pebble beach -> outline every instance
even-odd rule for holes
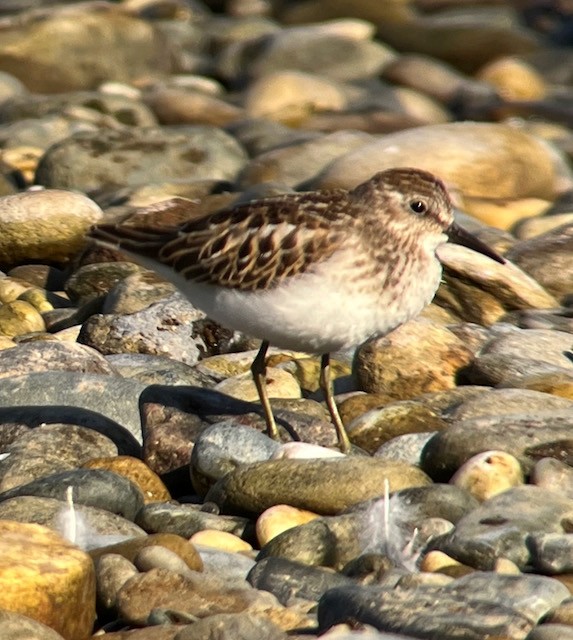
[[[136,0],[100,1],[4,0],[0,4],[0,640],[40,640],[573,640],[573,14],[558,0]],[[267,385],[282,441],[269,439],[250,368],[261,341],[217,324],[159,275],[85,239],[91,225],[127,219],[169,226],[253,199],[299,191],[350,189],[391,167],[418,167],[441,177],[453,197],[457,221],[507,260],[504,265],[452,242],[438,248],[444,276],[434,300],[420,315],[387,335],[331,356],[334,391],[353,451],[342,455],[317,381],[321,356],[272,348],[267,355]],[[174,197],[187,204],[165,210],[160,204]]]

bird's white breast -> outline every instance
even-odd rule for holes
[[[433,252],[429,255],[425,265],[413,264],[404,271],[397,287],[387,288],[387,274],[355,271],[355,250],[341,250],[311,271],[285,280],[279,286],[263,291],[244,291],[189,282],[170,271],[162,271],[163,275],[172,281],[193,303],[210,317],[225,326],[268,341],[277,347],[311,352],[324,353],[359,344],[371,336],[386,333],[419,313],[433,298],[441,277],[441,267]]]

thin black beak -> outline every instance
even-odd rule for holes
[[[506,264],[506,260],[480,240],[475,236],[464,229],[455,223],[452,223],[446,232],[450,240],[455,243],[464,246],[482,254],[502,264]]]

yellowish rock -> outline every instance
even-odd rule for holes
[[[537,198],[503,199],[493,199],[465,197],[463,201],[464,210],[484,223],[497,228],[506,230],[510,229],[518,222],[525,219],[541,215],[551,207],[552,203],[548,200]]]
[[[95,617],[95,578],[94,567],[90,556],[62,538],[47,527],[5,520],[0,522],[0,608],[19,613],[39,621],[55,630],[67,640],[86,640],[90,638]]]
[[[0,335],[0,351],[11,348],[17,346],[17,343],[9,337]]]
[[[423,318],[418,318],[408,322],[386,336],[369,341],[359,348],[355,362],[355,371],[362,389],[369,393],[378,394],[382,393],[390,395],[396,400],[408,400],[424,393],[454,388],[456,384],[456,375],[458,370],[470,362],[472,355],[461,340],[446,328],[435,324]]]
[[[524,480],[523,473],[519,461],[508,452],[493,450],[478,454],[466,461],[451,478],[450,483],[462,489],[466,490],[478,500],[483,501],[511,488],[523,484]]]
[[[248,114],[252,117],[263,117],[289,124],[295,124],[310,114],[319,111],[338,111],[344,108],[346,104],[346,99],[341,88],[333,81],[298,71],[287,70],[271,73],[260,78],[250,85],[246,97],[246,107]]]
[[[82,466],[86,468],[95,469],[104,469],[125,477],[139,487],[143,494],[145,503],[169,501],[171,497],[166,487],[159,476],[140,459],[130,456],[115,456],[117,457],[99,458],[95,458],[90,460]]]
[[[39,161],[45,150],[37,147],[27,146],[18,146],[20,147],[9,148],[2,151],[2,160],[9,166],[16,170],[21,172],[28,184],[32,184]]]
[[[0,302],[5,303],[11,302],[15,300],[26,291],[33,287],[32,285],[22,280],[6,276],[0,278]]]
[[[420,562],[420,570],[424,572],[434,572],[442,570],[444,567],[457,566],[462,565],[460,563],[445,553],[437,550],[432,550],[424,555]]]
[[[0,306],[0,335],[12,337],[29,333],[45,331],[46,327],[43,319],[39,312],[29,303],[21,300],[17,300]]]
[[[294,376],[285,370],[274,367],[268,367],[266,377],[268,394],[270,398],[301,398],[301,390],[299,385]],[[216,385],[215,389],[220,392],[245,401],[252,402],[258,401],[259,397],[250,371],[224,380]]]
[[[30,288],[22,293],[18,298],[18,300],[22,300],[30,304],[41,313],[53,310],[54,307],[48,298],[48,294],[45,290],[38,288]]]
[[[256,533],[258,541],[261,547],[278,535],[283,532],[294,527],[307,523],[319,517],[318,514],[305,510],[282,504],[271,507],[263,512],[258,518],[256,524]]]
[[[314,358],[306,357],[294,360],[295,370],[295,375],[302,388],[311,392],[317,391],[319,388],[320,364],[320,358],[316,357]],[[335,380],[336,378],[346,376],[351,374],[351,367],[345,363],[339,361],[335,359],[331,359],[330,366],[330,375],[332,380]]]
[[[478,72],[477,78],[494,86],[505,100],[541,100],[547,95],[547,88],[543,79],[535,69],[524,61],[513,57],[504,57],[489,63]]]
[[[494,565],[494,572],[507,575],[517,575],[521,574],[519,567],[512,561],[506,558],[497,558]]]
[[[232,553],[252,551],[252,546],[248,543],[237,536],[228,532],[223,531],[206,529],[197,532],[190,538],[190,542],[197,545],[215,548]]]
[[[555,197],[573,186],[572,173],[564,158],[549,144],[514,127],[503,124],[465,121],[417,127],[382,136],[376,140],[343,155],[329,165],[313,186],[317,188],[351,188],[368,179],[378,171],[397,166],[415,166],[438,175],[451,188],[458,189],[463,196],[500,199],[538,198],[553,201]]]

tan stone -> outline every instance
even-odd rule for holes
[[[549,209],[552,203],[547,200],[539,198],[501,199],[496,200],[485,198],[479,198],[465,197],[463,200],[463,206],[464,210],[484,223],[500,229],[508,230],[522,220],[543,214]]]
[[[0,277],[0,302],[5,303],[11,302],[17,299],[21,295],[32,287],[32,285],[20,279],[7,276],[3,277]]]
[[[103,215],[100,207],[86,196],[75,192],[53,189],[30,191],[7,196],[0,199],[0,252],[5,263],[13,263],[25,260],[38,260],[45,259],[53,261],[66,260],[80,249],[85,241],[85,234],[90,225],[100,221]]]
[[[59,633],[67,640],[85,640],[90,637],[95,617],[95,576],[93,564],[88,555],[45,526],[0,520],[0,608],[20,613],[45,624]]]
[[[270,398],[301,398],[301,393],[300,387],[293,375],[283,369],[268,367],[266,377],[268,394]],[[215,390],[228,395],[245,401],[252,402],[258,401],[259,397],[251,373],[247,372],[224,380],[215,386]]]
[[[497,494],[524,483],[523,471],[519,462],[514,456],[503,451],[496,451],[492,450],[477,454],[465,462],[451,478],[450,483],[467,491],[479,501],[487,500]]]
[[[16,170],[21,172],[28,184],[32,184],[34,179],[35,174],[38,163],[45,150],[37,147],[23,146],[3,149],[1,156],[2,160],[9,166]]]
[[[471,361],[472,355],[459,338],[446,328],[432,323],[425,319],[419,318],[408,322],[386,336],[368,341],[358,349],[355,365],[355,372],[362,389],[369,393],[384,393],[392,396],[396,400],[405,400],[413,398],[423,393],[454,388],[456,384],[456,372]]]
[[[292,125],[303,119],[311,113],[319,111],[337,111],[343,109],[346,104],[346,99],[342,90],[336,82],[310,74],[292,70],[286,70],[267,74],[254,82],[248,88],[245,99],[246,110],[251,117],[262,117]]]
[[[445,553],[437,550],[432,550],[424,555],[420,562],[420,570],[426,572],[434,572],[442,570],[443,568],[462,564],[460,563]]]
[[[504,124],[471,122],[467,121],[418,127],[383,136],[371,143],[349,152],[330,164],[314,184],[317,188],[351,188],[368,179],[378,171],[397,166],[412,166],[435,173],[451,188],[456,188],[465,196],[485,198],[538,198],[550,200],[573,185],[572,174],[563,157],[549,144],[518,129]]]
[[[543,79],[535,69],[524,61],[510,57],[496,59],[483,67],[475,77],[494,86],[505,100],[540,100],[546,97],[547,88]]]
[[[197,532],[190,538],[190,542],[197,545],[215,548],[224,551],[231,552],[231,553],[252,551],[252,546],[247,542],[232,533],[218,530],[206,529]]]
[[[189,568],[196,571],[203,571],[203,563],[199,554],[193,545],[186,539],[175,534],[165,533],[160,533],[129,539],[129,540],[105,547],[101,547],[90,551],[90,555],[95,561],[102,556],[106,554],[118,554],[133,562],[137,554],[143,547],[155,545],[159,545],[167,548],[175,553],[184,560]]]
[[[273,538],[285,531],[289,529],[306,523],[319,517],[316,513],[302,509],[295,508],[289,505],[276,505],[264,511],[258,518],[256,524],[256,533],[259,544],[262,547]]]
[[[168,501],[171,499],[169,492],[159,476],[152,470],[141,460],[137,458],[129,456],[119,456],[107,458],[95,458],[90,460],[82,466],[86,468],[97,469],[105,469],[125,477],[138,486],[141,490],[144,497],[145,503]]]

